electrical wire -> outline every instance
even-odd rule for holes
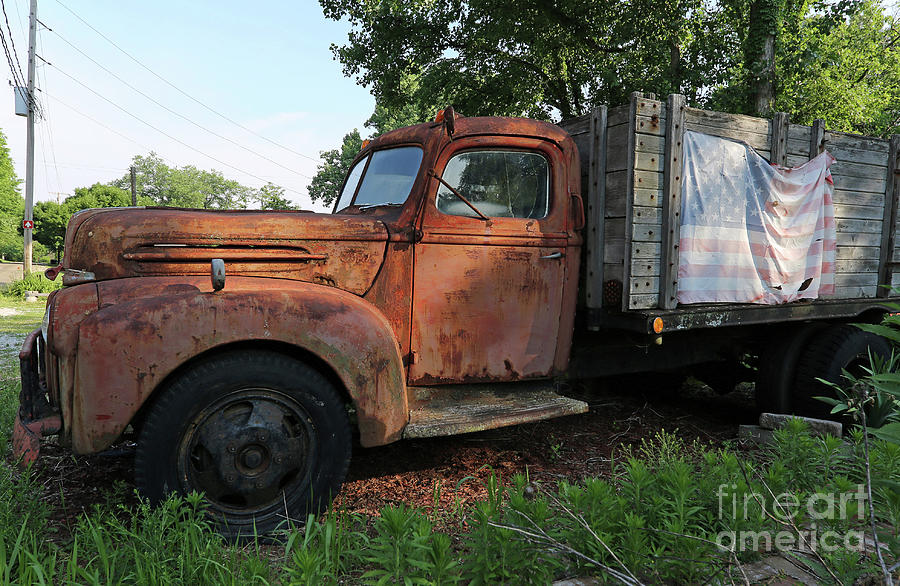
[[[13,54],[15,58],[15,62],[18,68],[19,74],[23,79],[26,77],[22,71],[20,61],[16,49],[14,41],[14,37],[10,27],[5,4],[5,0],[0,0],[0,7],[2,7],[2,11],[6,25],[9,35],[9,39],[12,49]]]
[[[248,152],[290,172],[311,180],[312,177],[280,163],[204,126],[168,107],[146,93],[132,85],[112,71],[91,57],[60,34],[52,29],[48,28],[50,31],[76,51],[123,84],[124,85],[166,111],[182,119],[196,127],[220,139],[228,142]]]
[[[43,105],[42,110],[43,114],[41,126],[46,126],[51,155],[54,165],[57,183],[57,191],[61,190],[62,183],[58,166],[56,164],[57,160],[55,152],[55,145],[52,130],[52,125],[50,119],[50,112],[49,103]],[[38,91],[45,91],[48,85],[45,68],[42,66],[38,71],[38,79],[43,78],[43,84]],[[43,44],[42,39],[39,35],[37,38],[38,47],[43,53]]]
[[[89,28],[130,59],[154,76],[194,102],[216,115],[247,132],[257,137],[296,155],[310,160],[317,163],[321,162],[320,158],[310,156],[299,152],[267,137],[258,133],[223,114],[186,92],[151,69],[135,57],[126,51],[59,0],[55,1]]]
[[[266,182],[266,180],[254,174],[239,168],[204,152],[189,144],[177,138],[135,115],[93,89],[89,86],[61,69],[57,66],[47,63],[61,74],[87,90],[132,118],[185,147],[220,164],[238,172],[263,182]],[[305,195],[304,193],[288,188],[283,188],[287,191],[290,191],[299,195]]]

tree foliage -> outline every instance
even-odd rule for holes
[[[685,94],[692,105],[750,114],[790,111],[797,123],[823,117],[833,129],[886,135],[900,130],[899,24],[874,0],[562,0],[555,2],[528,0],[511,5],[497,0],[319,0],[327,18],[347,20],[351,27],[347,43],[332,48],[347,74],[371,90],[383,110],[451,104],[466,115],[525,115],[537,118],[566,118],[585,113],[599,104],[623,104],[632,91]]]
[[[322,163],[319,164],[317,171],[308,188],[309,197],[313,201],[320,201],[325,205],[330,205],[337,199],[342,182],[353,160],[362,148],[362,139],[358,130],[354,129],[349,133],[345,135],[340,148],[321,152]]]
[[[22,261],[24,246],[21,234],[21,226],[24,215],[25,202],[20,190],[20,181],[16,175],[4,132],[0,131],[0,259]]]

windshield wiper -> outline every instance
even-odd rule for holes
[[[402,206],[404,203],[392,202],[384,202],[386,203],[368,204],[363,204],[357,206],[359,210],[365,210],[377,207],[383,207]]]

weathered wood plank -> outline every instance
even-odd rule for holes
[[[683,161],[682,159],[686,103],[684,96],[679,94],[670,94],[667,101],[668,117],[666,123],[664,181],[663,190],[666,198],[661,207],[662,213],[661,223],[662,239],[660,266],[659,308],[673,309],[677,304],[676,298],[679,257],[678,249],[680,240],[682,175]]]
[[[868,151],[872,151],[881,153],[886,157],[890,147],[888,140],[870,137],[856,134],[833,131],[827,131],[826,136],[826,148],[830,151],[835,148],[847,148]]]
[[[883,208],[880,206],[865,206],[861,205],[841,204],[835,203],[834,210],[836,218],[859,219],[881,219],[883,216]]]
[[[657,299],[657,294],[638,294],[636,295],[630,295],[630,300],[629,309],[651,309],[656,307]]]
[[[587,308],[598,308],[602,307],[604,275],[602,258],[605,238],[606,186],[607,136],[607,109],[605,105],[594,109],[590,115],[589,135],[591,139],[589,145],[589,162],[588,191],[586,195],[588,228],[585,240],[587,252],[586,261],[589,272],[585,292]]]
[[[769,137],[769,121],[765,119],[742,115],[710,111],[691,108],[685,108],[685,124],[689,127],[695,124],[741,131],[753,133]]]
[[[635,206],[633,209],[633,221],[637,224],[649,224],[659,226],[661,225],[662,211],[662,207],[653,207]]]
[[[664,175],[662,172],[642,171],[636,170],[634,173],[634,180],[633,184],[634,188],[655,189],[653,190],[662,188]]]
[[[623,193],[630,193],[629,184],[629,175],[631,175],[626,169],[621,171],[608,171],[606,175],[606,186],[607,194],[622,192]]]
[[[637,188],[634,191],[633,205],[647,207],[660,207],[663,198],[661,189],[657,190]]]
[[[660,265],[658,259],[652,258],[642,259],[633,257],[631,271],[633,277],[646,277],[651,276],[658,277]]]
[[[630,294],[634,295],[641,294],[649,294],[658,293],[659,289],[659,277],[632,277],[630,280]]]
[[[808,159],[809,138],[802,139],[789,136],[787,143],[787,155],[801,156]]]
[[[857,286],[837,287],[836,285],[834,295],[829,298],[836,299],[870,298],[875,297],[876,290],[876,286],[863,287]]]
[[[638,118],[640,118],[637,114],[638,103],[644,96],[639,92],[632,92],[629,99],[628,123],[631,128],[627,140],[626,189],[626,196],[630,197],[634,190],[635,184],[635,147]],[[642,233],[639,229],[636,236],[632,214],[633,206],[626,204],[625,231],[625,237],[626,245],[624,250],[625,254],[623,265],[624,272],[622,277],[623,287],[621,306],[622,311],[627,310],[629,303],[630,290],[627,285],[630,281],[631,255],[631,248],[627,245],[636,240],[642,240]],[[654,117],[657,121],[659,117]]]
[[[896,240],[898,213],[898,207],[900,207],[900,135],[895,134],[891,138],[889,144],[889,153],[887,159],[888,167],[885,172],[886,180],[884,213],[883,218],[884,222],[882,235],[881,250],[878,273],[878,283],[885,284],[892,282],[894,268],[890,261],[896,246]],[[878,297],[886,297],[889,293],[888,289],[881,287],[877,293]]]
[[[880,247],[874,246],[838,246],[836,249],[836,260],[878,260],[880,251]]]
[[[866,233],[874,233],[881,234],[882,230],[883,220],[877,220],[851,219],[841,218],[836,218],[835,223],[836,229],[839,234],[843,232]]]
[[[842,203],[840,204],[856,205],[875,206],[881,208],[884,204],[884,193],[861,192],[853,190],[835,189],[833,197],[835,204]]]
[[[879,193],[884,193],[886,185],[884,177],[878,178],[867,178],[847,177],[839,175],[833,175],[834,185],[836,189],[853,189],[851,190]]]
[[[636,116],[635,121],[635,131],[639,133],[661,136],[665,133],[665,120],[661,120],[659,117],[641,116]]]
[[[634,242],[631,247],[632,249],[631,257],[645,259],[649,258],[654,259],[659,259],[661,243],[643,242]]]
[[[643,98],[638,100],[635,111],[636,115],[650,117],[657,116],[661,121],[665,121],[667,111],[665,103],[660,101],[646,98]]]
[[[584,115],[562,121],[557,124],[572,136],[590,132],[591,113],[589,113]]]
[[[839,145],[828,145],[826,149],[839,161],[846,161],[874,165],[886,166],[887,162],[887,154],[878,151],[849,148],[843,147]]]
[[[624,261],[624,251],[625,245],[624,238],[618,239],[611,239],[607,231],[604,247],[604,264],[614,264],[623,265]]]
[[[771,161],[776,164],[783,166],[787,164],[787,137],[790,124],[789,115],[784,112],[776,112],[771,123]]]
[[[665,141],[662,136],[651,135],[638,133],[636,137],[636,151],[640,152],[660,154],[664,153]]]
[[[768,160],[770,148],[770,139],[768,134],[763,135],[758,133],[745,131],[740,129],[716,126],[710,126],[702,124],[685,122],[686,130],[694,131],[714,136],[742,141],[749,145],[762,154],[762,151],[767,151],[765,156]]]
[[[875,271],[870,273],[836,273],[834,277],[836,287],[863,286],[873,286],[877,285],[878,279],[878,275]]]
[[[876,259],[870,259],[866,260],[860,259],[841,259],[835,261],[835,273],[877,273],[879,268],[879,261]]]
[[[662,173],[664,169],[663,161],[664,157],[659,154],[654,154],[639,152],[635,152],[635,169],[637,170],[650,171],[660,173]]]
[[[808,162],[809,161],[808,157],[804,154],[788,154],[786,157],[784,166],[789,167],[798,167]]]
[[[826,140],[825,136],[826,130],[825,120],[821,119],[815,119],[811,128],[809,143],[809,157],[810,159],[814,158],[823,152],[826,148],[825,144]]]
[[[845,246],[880,246],[880,234],[876,233],[864,233],[846,232],[838,231],[836,237],[838,247]]]
[[[632,240],[635,242],[661,242],[661,230],[658,225],[648,224],[632,224]]]
[[[607,172],[621,171],[626,169],[628,159],[627,154],[628,136],[631,132],[630,126],[624,124],[615,127],[609,128],[607,136],[607,158],[606,162]]]
[[[625,228],[625,217],[613,218],[606,217],[604,221],[605,223],[605,236],[607,240],[611,239],[615,240],[620,239],[624,240],[626,231]]]
[[[629,118],[630,104],[624,104],[616,107],[609,108],[608,113],[608,128],[622,124],[629,124]]]
[[[831,167],[831,171],[834,176],[850,177],[880,179],[884,177],[886,172],[886,166],[884,163],[876,165],[857,163],[844,160],[836,160]]]

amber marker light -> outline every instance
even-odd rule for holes
[[[445,117],[445,113],[443,108],[437,112],[435,119],[435,123],[440,123],[444,121]]]
[[[654,333],[658,334],[663,331],[664,325],[662,318],[658,317],[653,320],[653,329]]]

